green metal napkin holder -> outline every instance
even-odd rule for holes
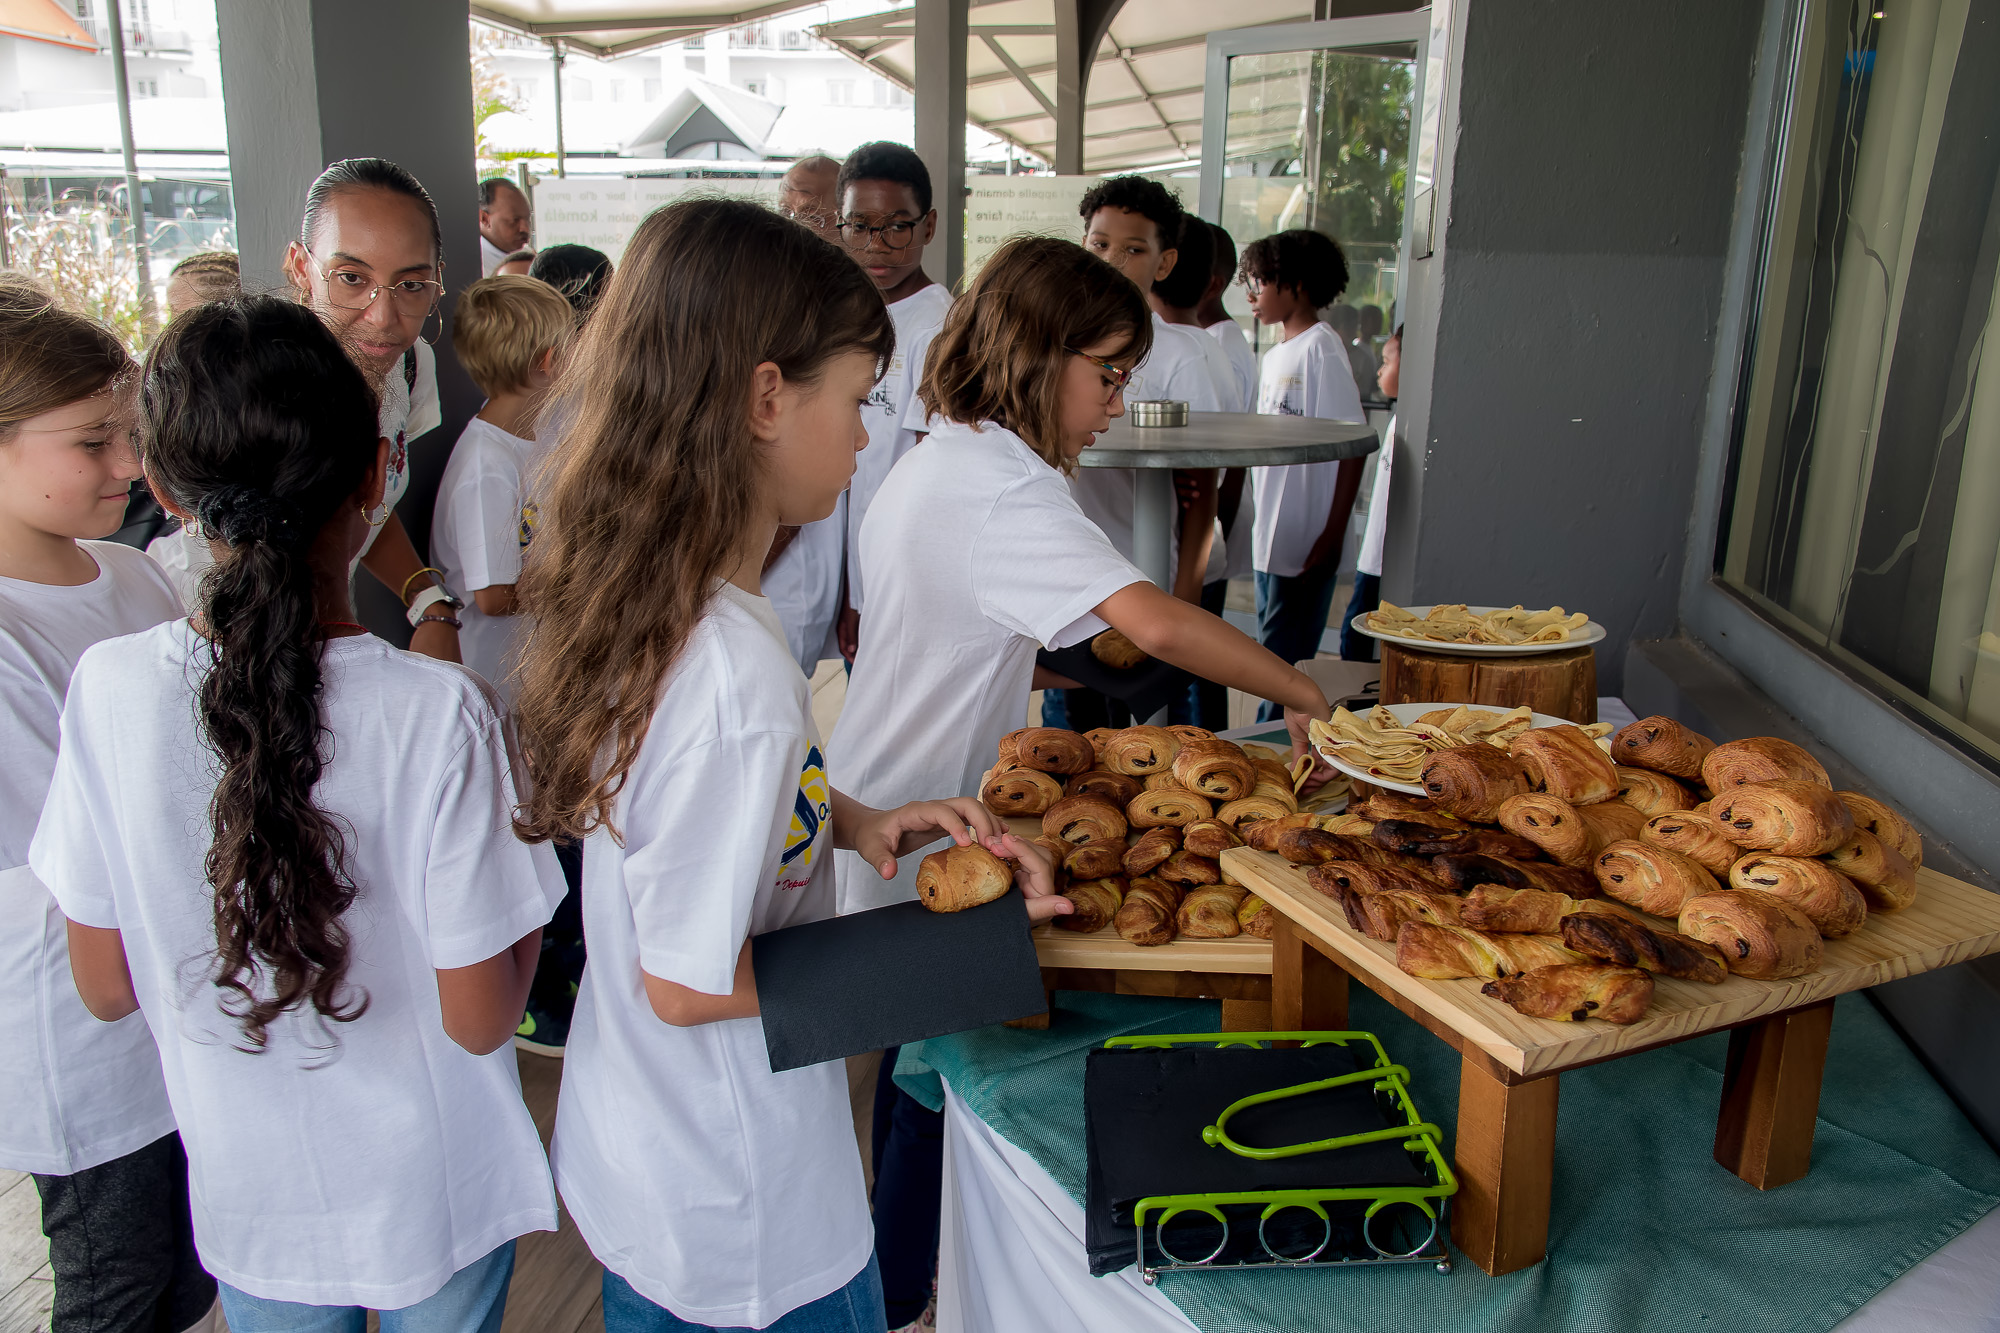
[[[1202,1135],[1204,1143],[1248,1159],[1267,1160],[1327,1152],[1369,1143],[1397,1140],[1429,1168],[1431,1179],[1425,1186],[1351,1187],[1148,1196],[1134,1204],[1135,1249],[1141,1278],[1151,1286],[1161,1272],[1190,1271],[1214,1272],[1431,1263],[1441,1274],[1450,1272],[1450,1257],[1442,1239],[1442,1225],[1458,1183],[1441,1146],[1442,1130],[1421,1118],[1407,1091],[1408,1069],[1391,1061],[1375,1034],[1352,1031],[1289,1031],[1126,1036],[1107,1040],[1105,1048],[1164,1049],[1190,1044],[1266,1049],[1264,1042],[1291,1041],[1303,1046],[1365,1044],[1374,1051],[1374,1063],[1351,1073],[1245,1096],[1226,1107]],[[1365,1082],[1403,1117],[1404,1123],[1375,1130],[1286,1145],[1259,1147],[1239,1143],[1227,1132],[1230,1119],[1248,1107]],[[1306,1254],[1288,1255],[1271,1247],[1265,1231],[1272,1218],[1290,1207],[1303,1209],[1319,1218],[1325,1231],[1319,1245]],[[1182,1213],[1204,1213],[1222,1226],[1222,1238],[1210,1254],[1199,1259],[1175,1256],[1165,1241],[1165,1226]],[[1321,1259],[1335,1232],[1328,1203],[1365,1202],[1361,1233],[1373,1257]],[[1230,1224],[1224,1206],[1260,1206],[1258,1241],[1269,1261],[1215,1262],[1229,1244]],[[1429,1225],[1423,1239],[1407,1251],[1385,1250],[1371,1231],[1378,1214],[1398,1204],[1413,1208]],[[1154,1246],[1171,1262],[1148,1264],[1144,1233],[1149,1218],[1154,1218]]]

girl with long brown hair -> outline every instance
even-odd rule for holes
[[[828,787],[805,680],[758,580],[777,528],[825,519],[848,483],[866,436],[860,411],[893,351],[893,327],[879,296],[850,258],[800,226],[747,202],[691,200],[660,209],[641,223],[567,367],[557,400],[572,409],[520,589],[532,625],[519,673],[518,716],[534,788],[520,827],[532,839],[587,835],[583,898],[590,957],[573,1019],[552,1154],[563,1199],[605,1270],[603,1307],[608,1332],[718,1326],[880,1332],[884,1328],[843,1068],[838,1062],[772,1073],[760,1022],[750,936],[832,915],[831,848],[852,848],[882,875],[943,834],[1024,859],[1031,917],[1062,912],[1044,861],[973,800],[944,800],[873,810]]]
[[[56,762],[59,719],[78,658],[93,644],[179,618],[181,605],[162,572],[140,552],[102,539],[114,531],[139,465],[131,440],[134,364],[110,331],[61,307],[28,279],[0,274],[0,756],[0,1012],[0,1168],[35,1174],[54,1277],[52,1329],[64,1333],[112,1327],[179,1331],[199,1323],[215,1301],[215,1283],[202,1269],[190,1242],[185,1160],[151,1033],[138,1016],[103,1024],[84,1007],[72,979],[63,915],[29,863],[29,846]]]
[[[141,1011],[158,1044],[168,1098],[185,1142],[194,1239],[235,1333],[363,1327],[366,1309],[382,1310],[382,1329],[497,1330],[518,1235],[556,1225],[551,1178],[507,1048],[562,881],[552,856],[513,837],[510,814],[518,798],[498,702],[472,672],[392,648],[353,623],[348,568],[379,519],[389,442],[378,437],[375,394],[336,339],[308,309],[271,297],[207,304],[176,319],[149,354],[141,390],[147,479],[166,508],[196,525],[216,557],[192,616],[90,648],[78,662],[62,719],[60,751],[29,861],[65,914],[75,984],[87,1008],[107,1022]]]

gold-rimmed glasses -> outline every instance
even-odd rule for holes
[[[380,294],[387,291],[398,313],[427,317],[437,306],[445,292],[444,284],[435,280],[403,279],[385,283],[373,282],[369,275],[347,268],[320,268],[316,262],[314,266],[326,283],[328,303],[343,309],[361,310],[370,307]]]

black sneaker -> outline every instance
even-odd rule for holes
[[[512,1041],[517,1050],[554,1058],[563,1058],[570,1022],[570,1013],[557,1012],[540,1005],[531,997],[522,1021]]]

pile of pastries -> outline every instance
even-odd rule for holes
[[[1646,1012],[1656,974],[1718,984],[1729,974],[1776,980],[1812,972],[1822,960],[1822,939],[1849,935],[1873,912],[1899,911],[1914,900],[1922,840],[1904,818],[1864,793],[1834,791],[1823,767],[1805,750],[1777,738],[1752,738],[1719,745],[1664,716],[1631,723],[1611,737],[1609,755],[1579,727],[1564,725],[1521,732],[1502,749],[1484,742],[1436,752],[1421,767],[1422,798],[1377,791],[1347,815],[1306,826],[1236,829],[1245,839],[1306,867],[1309,884],[1338,901],[1353,928],[1397,948],[1398,965],[1413,976],[1488,979],[1483,991],[1534,1017],[1632,1022]]]
[[[1220,853],[1248,842],[1245,830],[1297,820],[1310,827],[1315,816],[1302,812],[1298,792],[1313,764],[1308,757],[1290,765],[1270,746],[1236,744],[1198,726],[1138,726],[1081,733],[1057,728],[1026,728],[1002,737],[994,767],[983,776],[979,799],[998,815],[1041,818],[1043,835],[1036,840],[1057,868],[1058,886],[1075,908],[1054,923],[1067,930],[1092,933],[1113,925],[1123,940],[1154,947],[1180,938],[1270,937],[1272,917],[1269,907],[1222,871]]]
[[[1375,632],[1405,638],[1451,643],[1500,644],[1561,643],[1579,634],[1589,622],[1585,613],[1568,613],[1560,606],[1534,612],[1519,606],[1483,613],[1472,613],[1465,604],[1442,604],[1430,607],[1422,618],[1395,604],[1384,602],[1365,616],[1365,625]]]

